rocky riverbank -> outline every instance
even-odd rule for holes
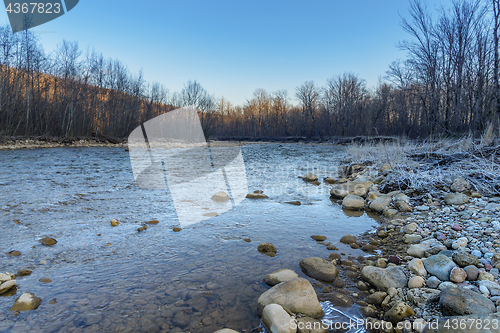
[[[0,137],[0,150],[30,149],[47,148],[72,147],[80,148],[83,147],[121,147],[125,148],[127,145],[125,141],[105,136],[93,136],[95,137],[75,138],[47,137]]]
[[[331,195],[345,209],[375,211],[383,216],[380,226],[374,231],[358,236],[346,235],[340,240],[354,248],[361,248],[367,255],[354,258],[335,252],[336,248],[324,235],[311,235],[312,239],[334,251],[328,258],[304,258],[300,263],[303,272],[324,287],[321,293],[315,293],[309,281],[298,277],[296,272],[285,269],[267,275],[264,280],[271,288],[259,297],[257,310],[267,328],[274,332],[326,332],[326,328],[346,331],[350,328],[322,321],[323,313],[319,301],[328,301],[331,305],[342,308],[357,304],[362,315],[364,328],[370,332],[457,332],[498,331],[500,316],[500,196],[484,195],[465,179],[447,174],[448,185],[426,193],[408,187],[403,191],[397,190],[389,191],[393,168],[391,164],[379,165],[368,162],[345,165],[343,174],[337,178],[325,178],[325,182],[332,184]],[[419,172],[423,165],[413,161],[407,168],[407,172]],[[303,177],[304,182],[318,182],[317,176],[308,174]]]

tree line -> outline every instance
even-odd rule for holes
[[[479,134],[492,122],[497,127],[500,117],[499,51],[500,0],[453,0],[448,8],[441,8],[434,17],[420,0],[410,0],[410,17],[402,19],[402,27],[411,37],[398,45],[407,52],[407,59],[394,61],[376,87],[369,89],[361,77],[350,72],[333,76],[321,87],[310,81],[303,82],[291,95],[283,89],[272,93],[259,88],[244,105],[235,105],[223,98],[217,99],[196,81],[187,82],[181,92],[172,93],[158,82],[146,83],[141,72],[132,74],[120,60],[108,59],[93,50],[82,50],[76,42],[63,41],[52,54],[46,54],[37,37],[29,31],[13,34],[7,25],[0,28],[0,136],[52,136],[67,137],[90,136],[93,132],[124,138],[141,123],[178,107],[194,105],[198,110],[206,136],[214,138],[240,138],[287,137],[328,138],[335,136],[376,135],[403,135],[413,138],[423,138],[436,134],[459,135],[466,133]]]

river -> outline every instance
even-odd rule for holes
[[[262,190],[270,199],[260,200],[246,199],[234,208],[217,216],[182,228],[180,233],[171,229],[179,224],[169,191],[138,188],[134,180],[129,155],[123,148],[66,148],[0,151],[0,219],[2,231],[0,238],[0,272],[15,272],[25,267],[34,271],[30,276],[17,277],[17,289],[0,297],[0,331],[11,332],[182,332],[210,332],[226,327],[248,332],[260,325],[256,310],[258,296],[270,288],[261,281],[265,275],[280,268],[291,268],[304,278],[298,263],[302,258],[313,256],[328,257],[331,251],[311,239],[311,235],[322,234],[342,252],[356,256],[363,253],[340,244],[339,239],[346,234],[358,234],[374,227],[376,222],[365,214],[346,214],[339,205],[329,200],[329,184],[315,186],[304,182],[297,176],[312,172],[322,178],[336,175],[336,167],[343,156],[342,148],[330,145],[310,144],[249,144],[241,146],[249,191]],[[22,292],[31,292],[44,299],[38,309],[18,314],[8,310]],[[258,253],[257,245],[262,242],[272,242],[279,251],[274,258]],[[50,247],[37,243],[41,237],[54,237],[59,243]],[[137,232],[138,227],[153,219],[160,221],[143,232]],[[5,254],[13,250],[21,251],[22,256],[12,257]],[[302,201],[300,207],[284,203],[295,200]],[[110,227],[111,218],[121,222],[117,227]],[[324,285],[315,282],[314,287],[319,291]],[[49,278],[51,282],[41,283],[40,278]]]

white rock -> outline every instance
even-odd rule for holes
[[[489,292],[488,288],[484,285],[480,285],[479,290],[480,288],[481,293],[487,296],[491,293]]]
[[[295,333],[297,330],[297,325],[291,325],[293,322],[290,316],[280,305],[276,304],[268,304],[264,309],[262,315],[262,320],[271,333]]]
[[[10,309],[12,311],[27,311],[35,309],[38,307],[42,299],[38,297],[31,293],[23,293],[22,295],[17,298],[14,304]]]
[[[497,283],[487,280],[482,280],[479,282],[480,288],[483,287],[487,288],[487,289],[492,296],[500,296],[500,285]]]
[[[449,288],[457,288],[458,286],[452,282],[448,281],[446,281],[439,284],[438,289],[442,291],[443,290]]]
[[[6,282],[15,278],[15,275],[11,273],[0,273],[0,284]]]
[[[431,248],[432,244],[438,242],[434,239],[430,239],[425,241],[424,241],[419,244],[415,244],[410,246],[407,251],[408,255],[418,258],[423,258],[425,255],[425,251]]]
[[[422,288],[424,284],[425,280],[420,276],[415,276],[411,278],[408,283],[408,288],[412,289],[415,288]]]
[[[6,282],[5,282],[0,285],[0,294],[2,294],[6,292],[12,288],[16,285],[16,280],[10,280]]]
[[[415,258],[408,263],[408,269],[415,274],[419,276],[426,276],[427,274],[427,272],[423,263],[421,259]]]
[[[418,229],[418,225],[414,222],[407,225],[403,228],[403,232],[406,234],[412,234]]]
[[[415,319],[412,325],[413,330],[417,332],[417,333],[421,333],[426,325],[427,325],[427,322],[422,318],[418,318],[416,319]]]
[[[212,200],[218,202],[222,202],[229,201],[230,199],[229,195],[225,192],[222,191],[218,192],[211,197]]]
[[[452,243],[452,248],[456,250],[463,247],[466,247],[468,243],[468,239],[466,237],[462,237],[457,239]]]
[[[298,277],[298,274],[292,270],[288,269],[281,269],[277,271],[276,271],[265,276],[263,280],[265,283],[271,286],[290,280],[294,278]]]
[[[407,244],[412,243],[418,241],[422,239],[422,236],[418,234],[405,234],[403,237],[403,241]]]

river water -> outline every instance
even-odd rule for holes
[[[374,227],[377,223],[367,215],[350,216],[329,199],[329,184],[315,186],[304,182],[297,177],[313,171],[321,178],[336,175],[336,167],[343,156],[342,148],[328,145],[300,144],[249,144],[241,147],[249,191],[262,190],[270,197],[265,200],[245,200],[231,210],[175,232],[171,229],[179,224],[169,191],[138,188],[134,180],[129,155],[123,148],[68,148],[0,151],[0,272],[15,272],[25,267],[34,271],[30,276],[17,277],[17,289],[0,297],[0,332],[211,332],[226,327],[249,332],[261,324],[256,312],[257,298],[270,288],[261,281],[265,275],[280,268],[290,268],[305,278],[298,264],[302,258],[313,256],[328,257],[331,251],[311,239],[310,235],[323,234],[346,255],[356,256],[363,253],[344,246],[338,242],[344,234],[358,234]],[[8,311],[17,297],[23,292],[32,292],[44,300],[35,311],[16,313]],[[272,242],[279,251],[274,258],[257,252],[258,243]],[[53,237],[59,242],[50,248],[37,242],[43,237]],[[149,225],[147,230],[138,233],[137,228],[154,218],[159,224]],[[5,254],[13,250],[21,251],[22,256],[12,257]],[[122,222],[118,227],[110,227],[111,218]],[[295,200],[302,201],[300,207],[284,203]],[[324,286],[317,282],[313,285],[319,291]],[[51,282],[40,282],[40,278],[49,278]]]

